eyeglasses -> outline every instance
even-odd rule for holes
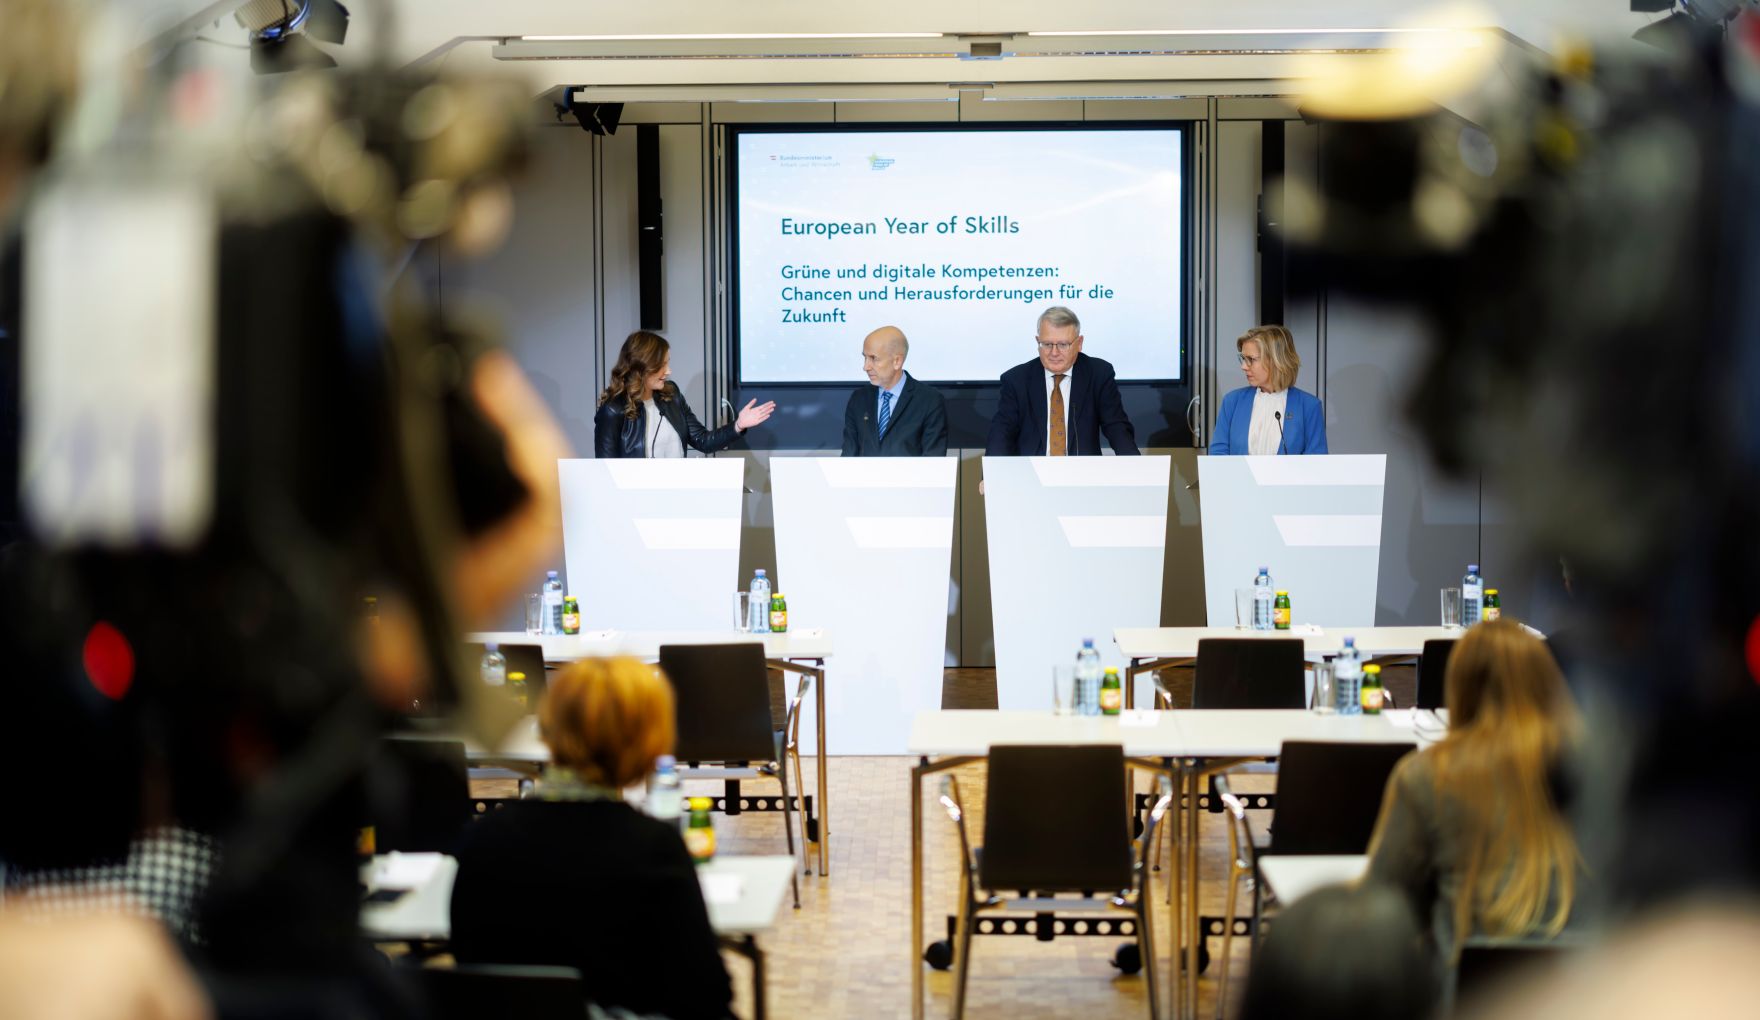
[[[1238,360],[1241,366],[1245,368],[1249,368],[1257,364],[1262,360],[1262,356],[1248,356],[1244,355],[1238,355]]]
[[[1061,353],[1066,352],[1076,345],[1074,342],[1049,342],[1035,339],[1035,343],[1041,351]]]

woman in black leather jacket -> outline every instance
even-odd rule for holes
[[[753,399],[740,411],[734,423],[711,431],[695,417],[678,388],[668,381],[670,363],[668,342],[657,334],[637,330],[625,340],[594,419],[596,457],[603,458],[683,457],[686,445],[703,453],[715,453],[727,447],[742,433],[766,421],[775,408],[774,401],[759,405]]]

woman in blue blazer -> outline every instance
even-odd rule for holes
[[[1301,364],[1288,329],[1280,325],[1255,326],[1236,340],[1239,361],[1248,385],[1224,395],[1208,450],[1209,455],[1328,454],[1323,410],[1317,397],[1293,386]]]

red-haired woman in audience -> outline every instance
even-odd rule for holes
[[[553,761],[531,799],[507,806],[471,826],[462,843],[452,901],[452,948],[460,962],[558,965],[580,968],[592,1003],[674,1020],[719,1020],[730,1015],[731,989],[692,861],[676,829],[638,812],[622,801],[621,791],[649,774],[657,757],[671,751],[675,725],[673,691],[654,666],[627,659],[581,660],[560,671],[551,681],[538,718]]]
[[[1477,624],[1460,639],[1448,662],[1444,688],[1450,731],[1437,745],[1403,759],[1390,778],[1370,851],[1369,881],[1387,882],[1407,892],[1444,962],[1453,963],[1467,938],[1545,939],[1557,936],[1570,920],[1582,864],[1574,834],[1557,801],[1556,785],[1579,728],[1577,711],[1545,642],[1508,619]]]

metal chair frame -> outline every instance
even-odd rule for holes
[[[956,973],[954,1015],[957,1020],[964,1017],[971,955],[971,941],[977,913],[994,910],[1026,910],[1035,912],[1122,911],[1135,916],[1138,944],[1147,985],[1150,1020],[1158,1017],[1159,988],[1156,975],[1149,858],[1159,824],[1174,800],[1170,779],[1164,775],[1158,778],[1159,796],[1133,854],[1131,886],[1110,895],[1071,899],[1048,896],[1006,897],[988,889],[979,896],[979,860],[970,842],[956,777],[944,777],[940,803],[956,826],[960,842],[961,864],[957,946],[955,950]]]

